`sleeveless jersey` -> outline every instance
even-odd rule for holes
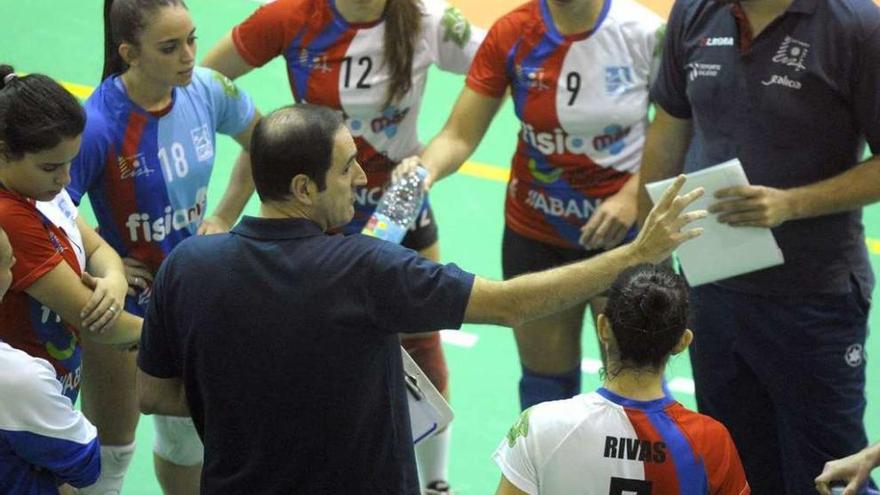
[[[405,157],[418,153],[421,147],[417,134],[417,123],[429,67],[435,65],[444,70],[462,74],[466,72],[485,33],[469,24],[459,11],[440,0],[423,0],[421,34],[416,41],[412,72],[412,87],[401,99],[385,105],[391,75],[383,54],[385,24],[382,20],[372,23],[350,24],[338,13],[332,0],[277,0],[262,7],[233,30],[233,40],[240,56],[250,65],[260,67],[277,56],[285,58],[291,90],[296,101],[322,105],[342,111],[358,148],[358,159],[368,176],[368,184],[358,190],[354,221],[345,228],[346,232],[359,232],[377,204],[394,166]]]
[[[557,246],[579,249],[580,230],[601,200],[616,193],[639,168],[647,121],[649,86],[657,67],[663,23],[655,14],[631,0],[606,0],[595,28],[590,32],[575,36],[563,36],[556,28],[545,0],[532,0],[499,19],[490,30],[474,61],[467,78],[468,87],[481,94],[498,98],[510,87],[516,114],[522,125],[513,161],[505,208],[505,221],[511,229],[522,235]]]
[[[72,181],[68,189],[76,203],[87,193],[98,221],[101,236],[123,257],[133,257],[147,264],[154,273],[168,252],[184,239],[195,234],[205,215],[207,189],[215,157],[215,132],[234,136],[243,131],[254,117],[253,102],[228,79],[215,71],[196,67],[190,85],[173,88],[171,110],[160,117],[144,110],[130,100],[119,76],[108,77],[86,102],[87,122],[80,151],[71,166]],[[136,304],[128,303],[125,309],[142,316],[149,292],[140,295]]]
[[[85,251],[76,221],[77,215],[76,207],[67,192],[63,191],[50,202],[36,202],[4,189],[0,189],[0,223],[7,234],[17,261],[12,268],[13,281],[9,291],[0,304],[0,340],[34,357],[41,358],[51,363],[60,382],[62,394],[74,402],[77,398],[81,373],[81,350],[76,329],[62,321],[60,316],[25,292],[31,285],[61,263],[67,263],[80,277],[85,267]]]
[[[742,495],[750,493],[740,459],[729,433],[722,424],[710,418],[688,410],[669,397],[646,402],[627,399],[601,388],[595,392],[560,401],[546,402],[525,410],[493,456],[506,479],[528,494],[609,495],[659,495],[672,494],[695,495]]]

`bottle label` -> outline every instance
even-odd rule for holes
[[[375,211],[362,230],[362,234],[399,244],[403,239],[407,232],[407,228],[396,223],[384,214]]]

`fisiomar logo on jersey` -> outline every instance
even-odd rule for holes
[[[618,95],[623,93],[634,86],[634,81],[631,67],[627,66],[607,66],[605,69],[605,81],[607,94],[612,95]]]
[[[392,104],[383,111],[381,115],[370,120],[367,126],[364,119],[358,118],[347,118],[346,124],[353,137],[360,137],[364,135],[369,131],[375,134],[383,133],[389,138],[393,138],[398,132],[399,126],[408,114],[410,107],[400,109]]]
[[[631,133],[631,127],[623,127],[617,124],[613,124],[604,128],[604,133],[593,138],[593,147],[598,151],[605,151],[613,155],[619,154],[625,147],[625,138]]]
[[[182,230],[199,224],[205,215],[207,187],[197,189],[195,203],[191,206],[174,210],[170,205],[165,207],[163,216],[155,218],[146,213],[131,213],[124,225],[128,228],[130,241],[134,242],[143,241],[148,242],[153,241],[160,242],[173,232]]]
[[[536,132],[533,126],[529,124],[523,124],[521,135],[522,139],[529,145],[537,150],[545,156],[568,153],[584,155],[588,155],[590,142],[587,138],[580,136],[569,135],[562,129],[557,127],[551,132]]]

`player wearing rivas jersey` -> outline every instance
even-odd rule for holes
[[[649,85],[655,70],[662,23],[657,16],[631,0],[532,0],[502,17],[491,28],[472,65],[465,87],[444,129],[426,148],[420,159],[430,172],[429,184],[454,172],[477,146],[498,109],[506,90],[510,88],[517,117],[523,122],[513,160],[505,207],[505,230],[502,251],[504,278],[544,269],[593,255],[632,238],[636,211],[636,188],[647,119]],[[523,371],[519,396],[523,409],[541,401],[571,397],[580,392],[580,335],[585,305],[581,304],[514,329]],[[604,297],[591,300],[593,315],[600,313]]]
[[[687,289],[681,278],[662,268],[644,265],[620,274],[610,290],[606,311],[598,316],[598,337],[608,356],[604,388],[566,400],[542,403],[525,411],[500,445],[494,457],[503,474],[496,495],[547,494],[585,495],[664,494],[747,495],[750,491],[736,447],[725,427],[711,418],[689,411],[665,394],[662,384],[663,371],[670,356],[685,351],[694,334],[686,328],[688,313]]]
[[[429,67],[435,65],[444,70],[460,74],[466,72],[484,34],[482,30],[471,26],[458,10],[449,6],[442,0],[278,0],[262,7],[235,28],[212,49],[203,63],[234,79],[280,56],[284,57],[292,93],[296,101],[322,105],[342,111],[358,149],[358,159],[367,175],[367,185],[358,188],[354,220],[341,229],[346,233],[359,233],[379,201],[393,169],[400,160],[419,151],[422,147],[417,135],[417,123]],[[438,334],[402,335],[403,345],[427,374],[438,390],[447,395],[448,373]],[[445,487],[449,429],[419,443],[416,450],[423,483],[442,493]],[[435,261],[439,259],[438,234],[430,206],[426,206],[402,244]]]
[[[217,132],[231,136],[247,151],[251,132],[258,116],[250,99],[225,77],[212,71],[195,67],[195,26],[182,0],[108,0],[105,4],[105,61],[103,81],[86,103],[88,119],[81,152],[72,165],[71,196],[78,202],[87,192],[104,238],[124,259],[130,289],[126,307],[137,314],[143,314],[150,295],[150,282],[163,259],[175,246],[190,235],[227,231],[237,218],[253,190],[248,153],[243,152],[235,166],[229,188],[212,216],[207,216],[207,188],[214,164]],[[132,358],[86,348],[84,352],[96,354],[106,368],[115,372],[100,375],[102,388],[84,392],[86,414],[97,424],[103,444],[132,444],[139,413],[135,393],[135,364]],[[189,418],[155,417],[156,436],[154,463],[160,484],[167,493],[197,493],[202,453],[201,444]]]

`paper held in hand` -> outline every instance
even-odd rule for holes
[[[704,229],[703,234],[679,247],[677,255],[687,280],[692,287],[783,264],[785,260],[769,228],[753,227],[733,227],[717,221],[717,215],[710,213],[708,217],[689,224],[686,228],[700,227]],[[717,200],[713,197],[717,191],[729,187],[750,184],[738,158],[689,174],[681,192],[687,192],[701,186],[705,189],[705,194],[684,210],[706,209]],[[647,193],[655,203],[674,179],[670,179],[646,184]]]
[[[413,439],[414,445],[445,427],[452,421],[454,415],[449,405],[443,397],[436,389],[425,374],[403,348],[401,348],[405,382],[407,393]]]

